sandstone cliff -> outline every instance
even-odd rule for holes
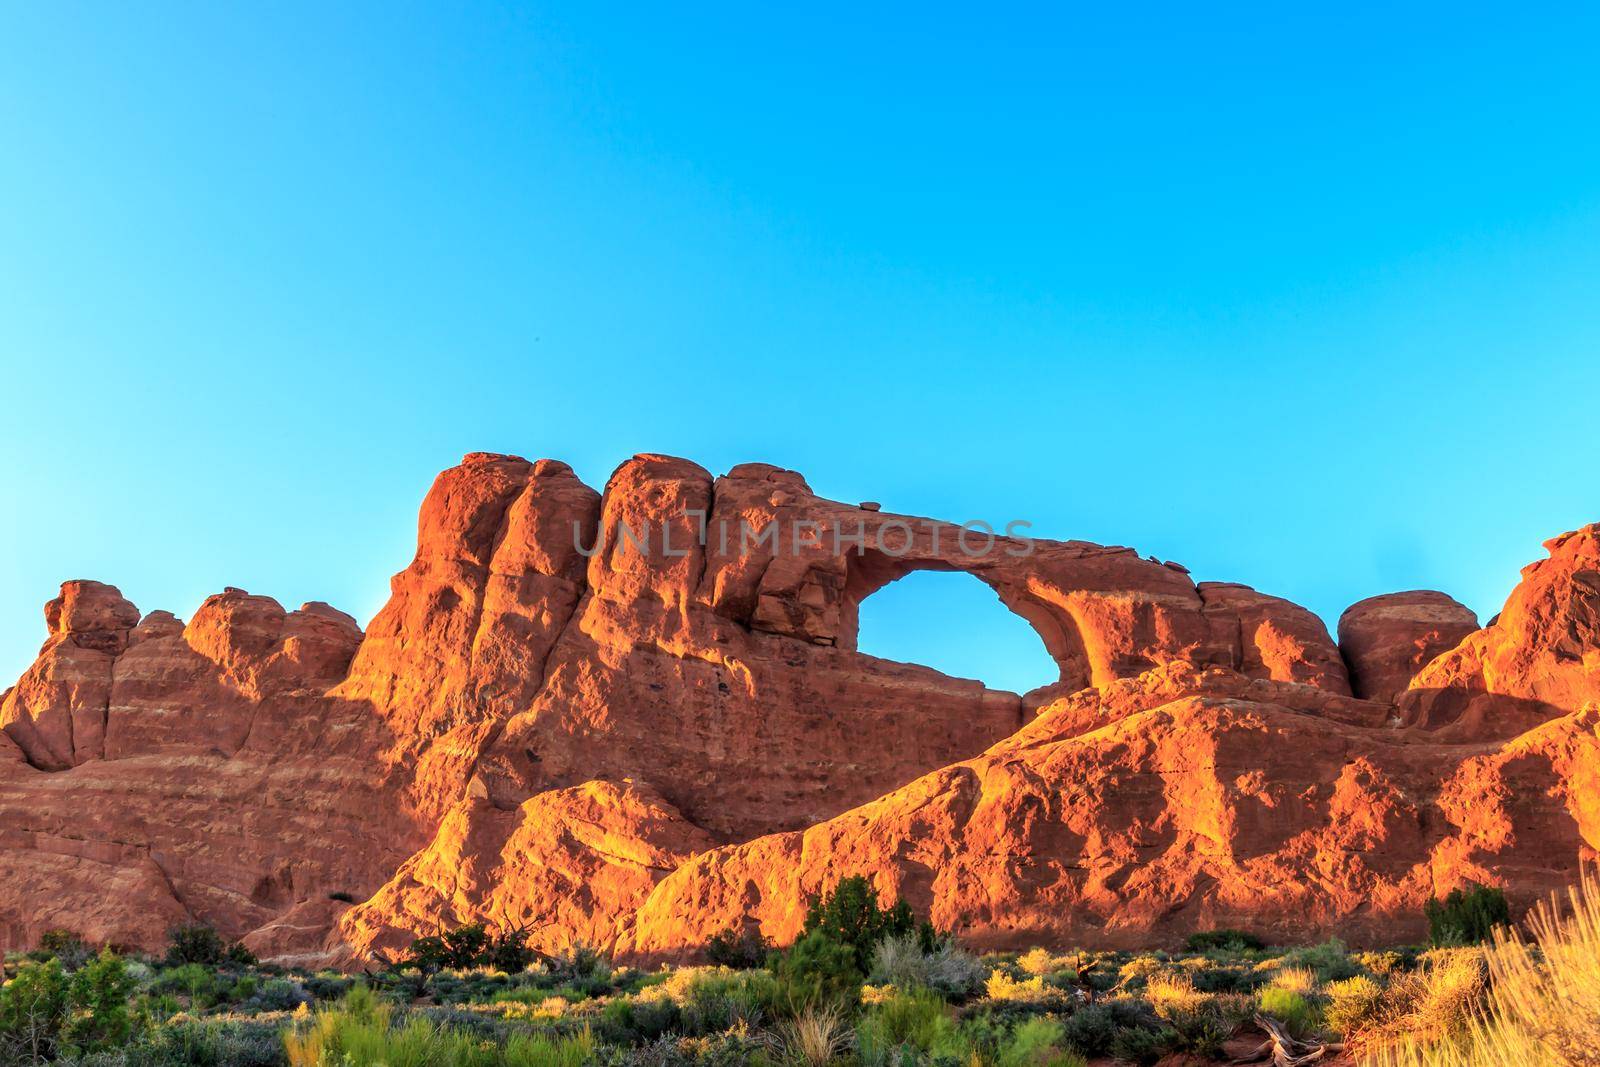
[[[1084,542],[1025,541],[821,499],[796,472],[747,463],[718,478],[687,460],[643,454],[622,465],[599,494],[562,463],[476,453],[439,477],[421,509],[416,556],[367,632],[326,604],[294,610],[233,588],[207,600],[187,624],[162,611],[142,615],[110,585],[71,581],[45,609],[48,637],[36,662],[0,702],[0,946],[21,947],[57,925],[97,939],[155,946],[174,923],[205,920],[268,955],[349,963],[465,920],[527,927],[544,948],[584,941],[643,958],[683,957],[730,923],[757,923],[780,941],[797,931],[806,895],[847,873],[864,872],[975,944],[1145,944],[1221,923],[1297,939],[1335,932],[1364,942],[1415,938],[1421,901],[1470,878],[1503,885],[1521,902],[1571,881],[1600,840],[1600,527],[1556,538],[1488,628],[1443,593],[1417,591],[1364,600],[1341,618],[1337,645],[1310,611],[1240,585],[1193,581],[1183,567]],[[967,571],[1036,629],[1060,671],[1056,683],[1022,696],[856,652],[857,609],[864,598],[911,570]]]

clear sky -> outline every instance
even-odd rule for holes
[[[951,520],[1028,518],[1037,534],[1119,543],[1305,603],[1331,621],[1353,600],[1396,588],[1441,587],[1488,616],[1547,537],[1600,517],[1600,99],[1595,8],[1356,5],[803,5],[11,4],[0,13],[0,676],[17,676],[44,637],[40,606],[66,577],[112,581],[141,606],[190,614],[205,594],[233,584],[294,604],[321,598],[367,619],[411,554],[416,506],[434,473],[473,449],[565,458],[594,485],[637,450],[685,454],[717,472],[746,459],[799,468],[823,494]],[[1015,685],[1040,681],[1037,642],[994,638],[1007,621],[986,591],[960,576],[888,589],[864,607],[866,649]]]

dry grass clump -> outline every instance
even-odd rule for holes
[[[772,1046],[778,1062],[793,1067],[824,1067],[835,1062],[853,1043],[854,1033],[844,1012],[836,1004],[821,1008],[810,1008],[781,1024],[774,1033]]]
[[[1318,980],[1316,974],[1311,969],[1302,967],[1283,967],[1275,972],[1269,983],[1269,987],[1305,996],[1314,995],[1318,989]]]
[[[1377,981],[1363,974],[1328,984],[1321,990],[1328,1000],[1323,1014],[1325,1024],[1333,1032],[1348,1035],[1366,1028],[1374,1018],[1382,1002],[1384,989]]]
[[[1198,991],[1189,976],[1171,975],[1157,975],[1149,978],[1143,991],[1143,996],[1160,1017],[1166,1018],[1173,1014],[1198,1010],[1213,999],[1209,994]]]
[[[1600,882],[1587,874],[1564,910],[1554,901],[1537,908],[1530,921],[1533,945],[1515,935],[1497,933],[1494,945],[1480,957],[1485,986],[1469,997],[1462,977],[1451,990],[1449,983],[1430,1001],[1437,1016],[1408,1034],[1393,1025],[1384,1028],[1393,1039],[1363,1061],[1377,1067],[1595,1067],[1600,1064]],[[1466,1010],[1453,1013],[1447,1009],[1452,997],[1473,1002]]]

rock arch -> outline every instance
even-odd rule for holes
[[[890,661],[926,665],[954,678],[979,680],[987,689],[1023,695],[1042,688],[1057,689],[1061,680],[1060,664],[1050,652],[1035,625],[1002,602],[991,585],[966,572],[941,568],[915,568],[857,600],[857,652]]]

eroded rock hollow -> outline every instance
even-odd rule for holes
[[[1295,940],[1337,933],[1359,943],[1415,939],[1423,900],[1470,879],[1504,886],[1522,904],[1573,881],[1600,841],[1600,526],[1553,539],[1489,627],[1443,593],[1415,590],[1362,601],[1341,618],[1337,645],[1312,612],[1238,584],[1194,582],[1183,567],[1088,543],[973,537],[954,526],[818,498],[796,472],[746,463],[717,478],[685,459],[643,454],[622,465],[599,494],[560,462],[475,453],[438,477],[420,512],[417,555],[364,635],[351,617],[320,603],[294,610],[233,588],[208,599],[187,623],[159,610],[144,616],[112,586],[73,580],[45,608],[49,639],[0,707],[0,946],[21,948],[56,926],[100,940],[153,947],[179,922],[207,921],[266,956],[349,965],[464,921],[529,928],[540,948],[587,942],[636,959],[685,958],[727,926],[756,923],[780,943],[798,931],[806,896],[844,875],[863,872],[978,948],[1043,943],[1141,947],[1221,924]],[[1059,669],[1058,682],[1022,696],[856,652],[856,614],[862,599],[911,570],[965,570],[1035,628]]]

